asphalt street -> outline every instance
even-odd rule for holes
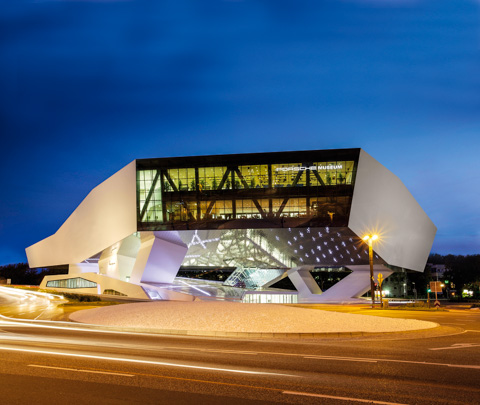
[[[374,311],[363,308],[357,311],[390,316],[431,320],[442,325],[435,330],[370,336],[307,340],[248,340],[135,334],[88,327],[76,324],[35,320],[19,320],[0,318],[0,369],[2,404],[104,403],[109,404],[191,404],[298,403],[353,404],[366,403],[389,404],[480,404],[480,312],[467,310],[442,312]],[[12,310],[12,303],[2,302],[0,310]]]

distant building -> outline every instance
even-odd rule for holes
[[[366,233],[377,233],[380,237],[374,246],[374,272],[386,278],[396,270],[405,269],[423,271],[436,231],[434,225],[398,177],[361,149],[343,149],[135,160],[91,191],[55,234],[25,249],[31,267],[69,265],[68,275],[46,276],[41,286],[58,290],[110,294],[149,299],[172,299],[191,300],[196,297],[205,298],[243,299],[248,302],[345,301],[361,297],[370,287],[367,247],[360,238]],[[175,278],[180,267],[185,268],[237,268],[225,282],[208,284]],[[272,290],[267,288],[287,276],[298,292]]]

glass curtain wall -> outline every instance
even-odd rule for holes
[[[162,203],[162,196],[159,172],[158,170],[141,170],[137,172],[137,201],[138,215],[142,222],[163,222]]]
[[[311,165],[303,165],[300,163],[278,164],[272,165],[273,187],[293,187],[318,186],[348,184],[352,184],[355,161],[333,161],[331,162],[316,162]]]
[[[201,192],[209,190],[217,190],[220,186],[222,180],[227,170],[227,167],[198,167],[199,189],[200,193]],[[226,189],[231,187],[231,182],[226,180],[221,189]]]
[[[310,171],[310,186],[333,185],[352,184],[352,181],[354,169],[354,161],[340,161],[336,162],[317,162],[312,166],[316,166],[316,171]]]
[[[353,192],[356,164],[355,160],[341,160],[339,161],[315,161],[311,163],[274,163],[266,164],[205,166],[176,168],[168,167],[137,170],[137,206],[139,222],[152,225],[139,226],[139,229],[183,229],[202,229],[215,228],[225,221],[267,219],[278,222],[276,226],[301,226],[305,222],[287,223],[294,218],[304,221],[315,219],[318,223],[308,225],[328,224],[347,218]]]
[[[46,286],[52,288],[63,288],[67,289],[86,288],[93,288],[97,287],[97,283],[87,280],[83,278],[70,278],[72,279],[67,279],[53,280],[47,281]]]
[[[165,192],[173,191],[175,187],[178,191],[196,191],[195,173],[195,169],[191,168],[183,168],[181,169],[168,169],[168,174],[171,181],[164,182],[165,185],[164,190]]]
[[[236,189],[247,188],[253,189],[258,188],[268,188],[269,184],[268,171],[268,165],[250,165],[246,166],[239,166],[238,168],[241,175],[237,180],[236,185]],[[245,183],[241,181],[243,176]]]

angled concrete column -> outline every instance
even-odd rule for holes
[[[269,281],[260,287],[264,288],[268,288],[270,287],[279,281],[287,277],[288,275],[288,270],[285,270],[283,274]]]
[[[103,251],[99,259],[98,265],[99,269],[99,273],[111,277],[124,281],[128,281],[131,276],[141,242],[138,236],[132,234],[126,238],[116,243]]]
[[[303,266],[290,269],[287,273],[290,279],[294,285],[298,292],[299,299],[305,298],[306,299],[313,297],[319,296],[322,292],[315,280],[313,278],[310,272],[315,266]]]
[[[180,239],[177,233],[173,231],[174,235],[170,232],[146,232],[141,234],[141,243],[132,273],[130,281],[134,283],[172,283],[176,275],[187,252],[188,248]]]
[[[324,302],[328,301],[335,302],[340,302],[353,300],[360,297],[368,291],[370,290],[370,274],[368,265],[359,265],[357,266],[349,266],[348,269],[352,270],[352,273],[347,276],[328,289],[324,291],[322,295],[318,297],[318,302]],[[384,279],[391,275],[394,272],[382,265],[374,265],[374,278],[377,279],[379,273],[382,273]]]

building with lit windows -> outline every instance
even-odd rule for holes
[[[137,298],[186,300],[201,299],[225,299],[249,302],[310,302],[349,301],[362,296],[370,287],[368,248],[360,238],[367,232],[380,235],[374,246],[374,273],[387,277],[395,271],[423,271],[436,231],[434,225],[398,177],[361,149],[305,151],[148,159],[135,160],[93,189],[55,234],[25,249],[31,268],[68,265],[68,274],[45,277],[40,286],[54,290],[117,295]],[[176,277],[180,268],[222,269],[236,268],[226,281],[209,283]],[[297,291],[287,291],[272,287],[287,277]]]

